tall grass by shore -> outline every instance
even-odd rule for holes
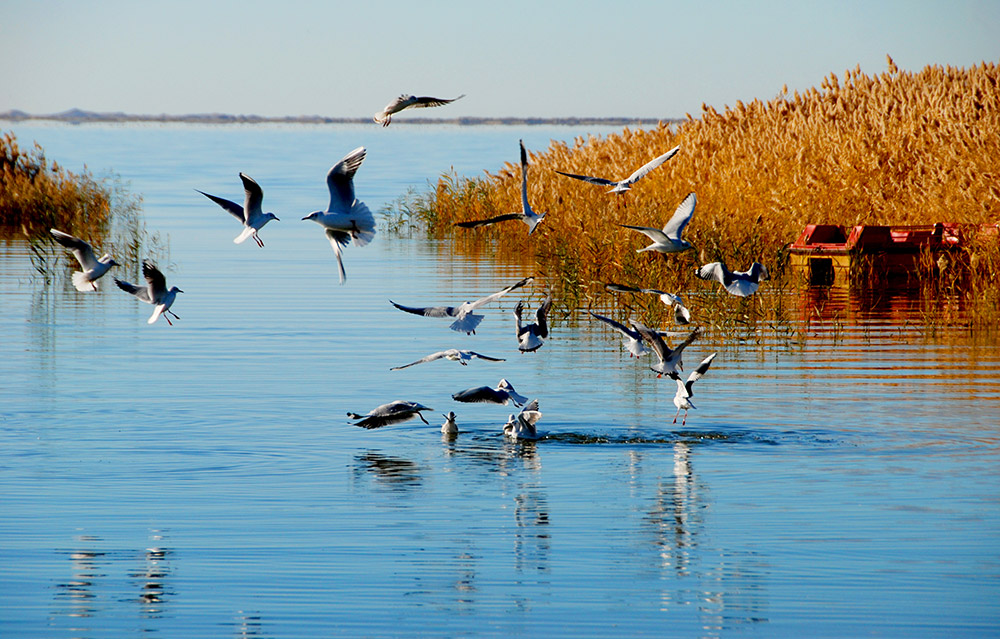
[[[785,249],[808,223],[855,224],[930,224],[939,221],[994,225],[1000,217],[1000,69],[990,62],[968,69],[932,66],[915,73],[900,71],[889,57],[887,71],[871,77],[856,69],[825,78],[820,87],[789,95],[786,89],[769,101],[753,100],[720,110],[704,104],[701,115],[674,126],[663,124],[651,130],[628,130],[603,138],[576,139],[572,145],[557,143],[530,156],[529,196],[533,209],[549,213],[539,230],[526,242],[524,225],[510,222],[471,231],[453,228],[455,222],[493,216],[520,209],[520,167],[512,161],[486,177],[463,179],[443,175],[432,192],[408,202],[408,213],[436,237],[452,235],[458,251],[490,251],[502,259],[529,263],[558,290],[566,303],[592,304],[605,296],[605,281],[682,291],[707,291],[709,286],[692,275],[697,264],[721,259],[738,270],[757,260],[766,263],[774,279],[764,287],[777,291],[793,284],[786,271]],[[697,250],[669,256],[636,252],[647,239],[618,225],[662,226],[688,192],[697,192],[698,208],[684,235]],[[1000,311],[1000,295],[995,284],[1000,273],[1000,253],[994,240],[968,246],[970,261],[978,266],[960,291],[996,320]],[[618,198],[605,189],[558,175],[554,170],[619,179],[677,144],[682,151]],[[943,282],[924,282],[928,287],[949,286]],[[511,158],[516,160],[516,145],[511,141]]]
[[[88,171],[73,173],[46,157],[44,150],[37,144],[27,151],[21,149],[13,132],[0,135],[0,240],[29,243],[35,270],[47,281],[78,267],[70,255],[53,241],[48,229],[56,228],[77,236],[91,243],[96,250],[111,253],[122,266],[118,274],[138,278],[141,260],[149,256],[160,260],[168,250],[167,243],[157,235],[147,233],[143,216],[141,197],[131,193],[116,175],[98,179]]]

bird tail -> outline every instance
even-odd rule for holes
[[[153,324],[156,322],[166,309],[163,305],[158,304],[155,308],[153,313],[147,321],[148,324]]]
[[[361,247],[366,245],[372,241],[376,234],[376,223],[373,215],[366,205],[362,202],[356,200],[351,209],[351,214],[358,229],[350,231],[351,236],[357,246]]]
[[[255,229],[251,227],[246,227],[241,233],[240,235],[236,237],[233,241],[236,244],[241,244],[251,237],[255,233]]]
[[[96,282],[89,280],[84,272],[80,271],[77,271],[72,274],[72,282],[75,288],[79,291],[91,291],[96,290],[97,286]]]

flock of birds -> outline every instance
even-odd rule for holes
[[[330,168],[326,178],[330,199],[326,210],[315,211],[302,218],[320,224],[336,256],[341,284],[346,281],[342,250],[352,242],[363,247],[374,239],[377,224],[369,208],[355,197],[354,177],[366,157],[365,147],[358,147]],[[626,325],[591,311],[592,316],[622,334],[624,347],[636,358],[653,352],[658,360],[649,369],[676,381],[677,387],[673,402],[677,409],[674,424],[684,410],[683,426],[692,405],[693,384],[705,375],[718,353],[708,355],[686,379],[681,378],[683,350],[699,337],[701,329],[696,328],[673,349],[664,340],[665,334],[651,329],[632,319]],[[536,426],[542,416],[537,399],[530,400],[517,392],[507,379],[501,379],[496,387],[482,386],[453,393],[453,400],[465,403],[513,404],[522,410],[510,415],[502,430],[505,436],[515,440],[536,440],[543,436]],[[278,219],[273,212],[263,212],[263,190],[253,178],[240,172],[245,194],[243,205],[196,189],[242,223],[242,230],[233,242],[239,245],[251,237],[260,248],[265,246],[258,234],[269,221]],[[401,311],[427,317],[452,319],[449,329],[473,335],[484,317],[474,311],[533,281],[529,276],[493,294],[455,306],[413,307],[389,302]],[[167,287],[165,275],[151,262],[145,259],[142,264],[145,287],[114,278],[118,288],[155,307],[147,323],[153,324],[162,316],[171,325],[170,317],[179,318],[171,309],[181,288]],[[82,270],[72,274],[72,284],[81,292],[98,290],[98,280],[117,264],[108,253],[98,258],[92,246],[82,239],[56,229],[49,230],[56,242],[72,251]],[[680,253],[694,247],[680,236],[696,211],[696,195],[687,195],[663,228],[620,225],[646,235],[652,243],[638,252]],[[713,262],[696,269],[697,278],[719,282],[730,295],[751,296],[768,276],[765,266],[755,261],[746,272],[730,271],[723,262]],[[549,291],[535,312],[534,322],[523,322],[524,303],[519,301],[513,311],[519,352],[530,353],[540,350],[549,334],[547,318],[554,299]],[[433,409],[413,401],[396,401],[378,406],[365,415],[347,412],[356,426],[372,429],[417,418],[428,424],[422,413]],[[526,224],[530,236],[544,219],[546,213],[533,211],[528,200],[528,160],[523,141],[520,142],[522,211],[486,219],[458,222],[457,227],[474,228],[517,219]],[[679,145],[650,161],[621,181],[556,171],[563,176],[611,188],[608,193],[623,195],[640,179],[675,156],[680,150]],[[393,115],[407,109],[446,105],[465,96],[449,99],[401,95],[373,117],[374,121],[388,127]],[[678,294],[611,283],[606,285],[609,291],[657,295],[673,312],[677,324],[690,324],[691,314]],[[441,359],[456,361],[465,366],[470,360],[506,361],[470,350],[450,349],[430,354],[411,363],[391,368],[399,370]],[[440,432],[450,435],[459,432],[454,411],[447,413]]]

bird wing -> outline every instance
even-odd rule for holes
[[[244,223],[248,223],[253,218],[258,217],[263,215],[262,207],[263,193],[261,188],[255,180],[241,172],[239,175],[243,183],[245,191],[245,199],[244,210],[245,214]]]
[[[462,307],[467,313],[484,305],[497,300],[501,297],[513,290],[524,286],[534,279],[531,277],[523,279],[508,287],[500,291],[474,301],[470,303],[463,304]]]
[[[589,313],[597,319],[607,324],[616,330],[633,339],[641,339],[641,334],[610,318],[591,312]]]
[[[634,320],[630,320],[631,324],[644,340],[649,343],[661,362],[665,361],[669,357],[670,352],[659,333],[650,329],[644,325]]]
[[[355,192],[353,182],[354,175],[366,157],[366,149],[362,146],[352,151],[330,169],[327,175],[327,184],[330,194],[330,203],[327,211],[348,211],[355,201]]]
[[[209,194],[195,188],[195,190],[210,199],[240,221],[245,223],[245,218],[244,207],[230,200]]]
[[[458,314],[457,310],[453,307],[437,306],[439,307],[410,307],[401,305],[389,300],[391,304],[398,309],[409,313],[433,318],[454,317]]]
[[[662,244],[668,243],[669,239],[664,233],[664,232],[659,229],[648,227],[625,225],[620,225],[620,226],[641,232],[651,239],[653,241]]]
[[[339,275],[339,280],[342,285],[346,280],[346,273],[342,259],[342,248],[346,246],[350,241],[351,237],[350,233],[343,231],[339,231],[332,229],[326,229],[325,234],[329,241],[334,251],[338,263]]]
[[[490,361],[505,361],[505,358],[497,358],[484,355],[477,352],[465,350],[466,351],[461,351],[471,357],[477,358]]]
[[[451,395],[455,401],[470,403],[506,403],[507,395],[490,387],[484,386],[462,390]]]
[[[159,301],[166,292],[166,281],[164,276],[151,261],[144,260],[142,264],[142,269],[143,275],[147,283],[149,296],[154,303]]]
[[[607,186],[613,186],[618,184],[617,182],[603,178],[575,174],[559,171],[554,171],[557,173],[565,176],[584,181],[589,183]]]
[[[408,96],[414,101],[407,107],[414,108],[420,108],[435,107],[445,105],[465,97],[465,94],[462,94],[457,97],[452,99],[444,99],[432,97],[418,97]]]
[[[678,241],[684,229],[690,221],[693,216],[696,204],[696,197],[694,192],[690,192],[678,206],[673,215],[663,228],[663,232],[667,237]]]
[[[677,324],[686,324],[690,323],[691,316],[690,311],[680,302],[674,304],[674,319]]]
[[[538,330],[538,335],[543,338],[548,338],[547,315],[553,303],[550,292],[536,311],[535,317]]]
[[[419,364],[428,362],[443,358],[447,355],[449,351],[441,351],[426,356],[420,359],[405,365],[390,368],[390,370],[399,370]]]
[[[454,226],[466,228],[472,228],[512,220],[517,220],[523,217],[523,213],[511,213],[485,219],[469,221],[455,223]]]
[[[92,247],[88,243],[81,239],[53,228],[50,232],[55,240],[61,245],[71,250],[82,268],[88,271],[93,269],[98,265],[98,261],[95,256]]]
[[[638,169],[626,179],[621,182],[625,185],[629,185],[633,184],[654,169],[658,167],[674,156],[678,152],[680,147],[678,145],[666,153],[652,160]]]
[[[732,280],[732,275],[723,262],[714,262],[702,266],[694,271],[697,277],[704,280],[713,280],[722,284],[723,286],[728,287]]]
[[[713,353],[705,358],[693,372],[688,376],[687,384],[690,385],[700,379],[706,374],[712,363],[717,355],[717,353]]]
[[[135,296],[142,301],[149,303],[153,303],[149,296],[148,287],[140,287],[116,278],[114,280],[116,285],[122,290],[130,294]]]

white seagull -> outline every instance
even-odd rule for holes
[[[508,421],[503,428],[503,435],[514,440],[526,440],[533,441],[541,438],[535,426],[542,416],[542,414],[539,410],[538,400],[534,399],[522,408],[522,409],[517,415],[509,414]]]
[[[498,292],[471,302],[466,302],[457,307],[446,306],[426,307],[410,307],[401,305],[389,300],[391,304],[400,310],[413,314],[436,318],[452,317],[457,319],[448,327],[455,331],[474,335],[476,329],[483,319],[482,315],[474,314],[474,310],[498,299],[512,290],[522,287],[529,283],[534,278],[528,277]]]
[[[537,213],[531,209],[528,199],[527,188],[527,174],[528,164],[526,151],[522,139],[520,145],[522,181],[522,212],[510,213],[486,219],[454,223],[456,227],[471,228],[512,220],[522,220],[528,227],[529,236],[544,218],[545,212]]]
[[[442,415],[445,417],[445,421],[441,427],[441,433],[451,435],[459,433],[455,412],[451,411],[446,415]]]
[[[368,429],[372,429],[406,421],[418,416],[426,424],[430,423],[419,413],[423,411],[432,409],[415,402],[397,400],[377,407],[364,416],[351,412],[347,413],[348,417],[357,421],[354,425]]]
[[[546,297],[535,313],[535,322],[522,326],[523,301],[519,301],[513,312],[516,320],[516,334],[519,344],[518,349],[523,353],[536,351],[544,344],[543,340],[548,337],[547,315],[552,305],[551,292]]]
[[[390,368],[390,370],[398,370],[410,367],[419,364],[441,359],[446,359],[459,362],[462,366],[468,366],[467,362],[475,358],[491,361],[505,361],[505,358],[497,358],[486,356],[470,350],[450,349],[433,353],[411,363]]]
[[[144,288],[118,279],[114,280],[117,286],[124,291],[134,296],[141,301],[154,305],[155,309],[146,323],[153,324],[162,314],[169,325],[173,325],[168,315],[172,315],[176,319],[181,319],[176,314],[169,310],[175,300],[176,294],[184,292],[176,286],[167,289],[164,275],[149,260],[144,260],[142,264],[143,275],[147,283]]]
[[[71,250],[83,270],[73,272],[72,277],[72,283],[78,291],[94,291],[98,290],[97,280],[105,274],[113,266],[119,265],[106,253],[101,258],[97,259],[91,245],[79,238],[53,228],[49,230],[56,241],[61,245]]]
[[[516,406],[520,406],[526,402],[528,398],[521,395],[516,392],[511,384],[505,379],[501,379],[496,388],[484,386],[467,389],[453,394],[452,396],[455,401],[470,403],[494,403],[503,405],[507,404],[508,400],[513,402]]]
[[[638,169],[629,177],[619,181],[610,180],[604,178],[587,176],[568,173],[560,171],[554,171],[565,176],[595,184],[614,187],[608,193],[622,194],[631,189],[632,185],[651,171],[664,163],[675,155],[679,150],[681,146],[677,146],[664,154],[652,160]]]
[[[655,251],[663,253],[672,253],[681,252],[695,248],[685,240],[681,239],[681,234],[693,216],[696,204],[696,196],[692,191],[679,205],[671,218],[661,230],[656,228],[627,225],[620,226],[638,231],[649,237],[654,243],[636,252]]]
[[[616,292],[620,292],[643,293],[657,295],[662,303],[674,311],[674,319],[677,324],[689,324],[691,316],[689,310],[684,306],[683,301],[680,295],[662,291],[657,289],[639,288],[613,283],[607,283],[605,289]]]
[[[243,231],[232,241],[239,245],[252,236],[259,247],[264,247],[264,242],[258,237],[258,231],[271,220],[278,220],[274,213],[270,212],[264,213],[262,209],[263,192],[257,182],[240,171],[239,176],[243,183],[245,191],[245,200],[242,206],[230,200],[212,195],[196,189],[195,190],[213,201],[243,224]]]
[[[311,220],[324,227],[326,236],[330,242],[337,259],[341,285],[346,281],[346,274],[342,260],[342,249],[353,240],[358,247],[364,246],[371,242],[376,233],[376,223],[373,215],[364,203],[356,199],[353,178],[366,156],[366,148],[358,147],[331,168],[327,175],[327,184],[330,194],[330,201],[326,211],[316,211],[302,218],[304,220]]]
[[[751,295],[757,291],[761,281],[769,279],[769,275],[765,265],[755,261],[748,270],[743,272],[729,271],[724,262],[714,262],[696,269],[695,273],[698,278],[705,280],[713,280],[719,282],[730,294],[743,297]]]
[[[380,112],[373,117],[373,120],[385,127],[389,126],[393,114],[395,114],[407,108],[424,108],[441,106],[458,100],[465,96],[465,93],[453,99],[443,99],[431,97],[419,97],[412,95],[403,94],[390,103]]]
[[[678,409],[673,422],[675,424],[681,410],[684,409],[684,416],[682,422],[682,426],[686,424],[687,410],[697,408],[689,401],[693,394],[693,384],[705,375],[717,354],[718,353],[712,353],[700,363],[700,364],[690,375],[685,384],[677,373],[671,373],[670,377],[676,381],[677,385],[677,390],[673,400],[674,404]]]
[[[679,344],[673,349],[667,347],[660,334],[634,320],[629,320],[632,325],[641,335],[644,340],[649,343],[653,352],[658,356],[658,362],[649,369],[658,373],[657,377],[674,372],[683,371],[682,357],[683,349],[697,339],[700,334],[701,328],[696,328]]]

